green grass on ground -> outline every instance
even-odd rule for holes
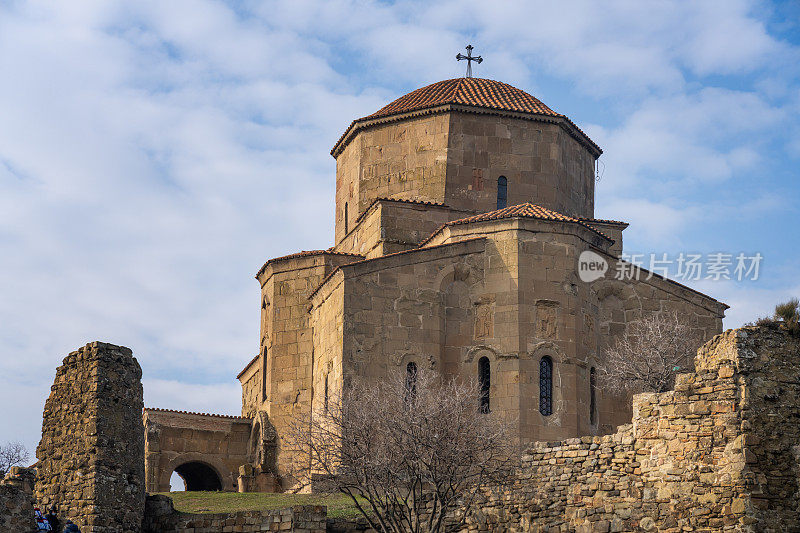
[[[161,493],[172,498],[175,509],[180,512],[189,513],[231,513],[239,511],[280,509],[298,505],[323,505],[327,507],[327,516],[331,518],[351,518],[360,516],[359,512],[348,496],[341,494],[333,494],[327,495],[317,494],[264,493],[208,492],[200,491],[184,492],[175,492]]]

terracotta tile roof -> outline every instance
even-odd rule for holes
[[[451,221],[443,225],[435,231],[426,239],[420,244],[420,248],[428,242],[445,227],[479,222],[512,218],[528,218],[546,220],[569,222],[575,223],[585,227],[598,234],[608,240],[612,240],[609,237],[593,227],[583,219],[568,216],[532,203],[528,202],[485,213]]]
[[[553,116],[561,116],[536,98],[522,90],[505,83],[493,80],[477,78],[456,78],[435,83],[410,92],[385,106],[378,111],[364,118],[370,119],[447,104],[456,104],[477,106],[519,112],[543,114]]]
[[[332,148],[331,155],[337,157],[359,129],[378,123],[392,120],[391,116],[409,113],[430,113],[447,110],[446,106],[452,105],[463,106],[461,110],[472,108],[477,112],[487,112],[493,110],[497,113],[510,112],[534,116],[541,120],[559,123],[575,138],[594,152],[596,157],[603,153],[600,147],[595,143],[565,115],[556,112],[535,97],[520,89],[499,81],[479,78],[456,78],[435,83],[413,91],[397,99],[370,115],[354,120]]]
[[[178,410],[159,408],[144,408],[145,413],[148,411],[174,413],[193,415],[205,416],[230,419],[246,420],[250,420],[250,418],[232,415],[227,415],[207,413],[193,412],[188,411]]]
[[[629,223],[622,221],[613,220],[607,219],[599,219],[584,217],[579,217],[579,220],[589,223],[599,223],[615,225],[624,225],[625,227],[629,227]]]
[[[434,206],[447,207],[447,205],[440,202],[423,200],[407,199],[394,198],[386,197],[378,197],[373,203],[380,201],[395,202],[412,204]]]
[[[363,258],[360,254],[355,254],[343,252],[336,252],[330,248],[325,250],[319,250],[303,251],[283,256],[270,259],[260,268],[256,275],[256,279],[262,274],[269,264],[279,261],[287,260],[304,257],[320,255],[325,254],[356,257]]]

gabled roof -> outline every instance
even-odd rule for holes
[[[553,116],[561,116],[533,96],[517,88],[505,83],[493,80],[476,78],[458,78],[442,81],[417,89],[399,98],[364,119],[369,119],[447,104],[456,104],[477,106],[508,111],[543,114]]]
[[[334,249],[330,248],[325,250],[319,250],[303,251],[283,256],[270,259],[264,263],[255,276],[257,280],[270,264],[277,262],[299,258],[326,254],[328,255],[349,256],[363,258],[360,254],[332,251]]]
[[[435,231],[424,241],[420,245],[421,248],[443,229],[446,227],[480,222],[514,218],[525,218],[575,223],[584,227],[601,236],[607,240],[612,241],[609,237],[590,225],[586,220],[565,215],[538,205],[529,202],[520,204],[493,211],[459,219],[444,224]]]
[[[579,220],[592,224],[592,223],[603,224],[619,226],[625,226],[621,229],[624,229],[628,227],[629,223],[622,221],[613,220],[607,219],[600,219],[584,217],[579,217]]]

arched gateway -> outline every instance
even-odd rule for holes
[[[251,419],[224,415],[213,415],[149,408],[144,410],[145,440],[145,465],[146,491],[150,493],[170,491],[170,476],[175,472],[182,478],[188,491],[238,491],[239,467],[249,463],[248,446],[251,430]]]
[[[222,481],[218,473],[210,466],[204,463],[197,461],[192,461],[179,465],[174,471],[182,478],[185,485],[185,491],[222,491]]]

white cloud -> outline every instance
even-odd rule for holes
[[[626,252],[646,253],[663,251],[681,244],[681,237],[687,228],[697,224],[702,219],[702,211],[696,207],[674,207],[664,203],[655,202],[641,198],[636,199],[618,199],[604,202],[597,213],[598,218],[618,219],[622,218],[631,225],[624,233],[624,247]]]
[[[636,185],[640,188],[673,190],[676,185],[689,185],[725,181],[739,172],[747,171],[757,164],[762,156],[760,151],[766,141],[782,134],[780,127],[789,116],[786,110],[772,106],[757,94],[716,88],[706,88],[697,93],[647,99],[619,127],[610,129],[592,125],[586,127],[589,133],[605,150],[606,179],[602,185],[613,192]]]

